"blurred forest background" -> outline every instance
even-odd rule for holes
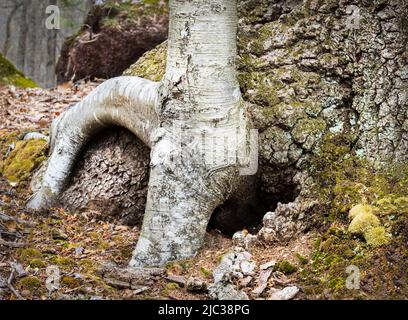
[[[48,88],[55,86],[56,82],[55,67],[58,58],[60,54],[63,43],[66,38],[78,32],[93,2],[92,0],[0,0],[0,50],[19,70],[23,71],[25,75],[35,80],[40,86]],[[60,8],[61,18],[60,23],[61,29],[57,30],[49,30],[45,27],[45,21],[49,15],[46,14],[46,8],[51,5],[56,5]]]

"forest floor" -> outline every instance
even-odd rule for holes
[[[164,275],[153,278],[149,284],[130,288],[120,282],[111,281],[101,276],[100,267],[110,262],[124,267],[128,262],[138,238],[139,228],[122,225],[116,221],[105,221],[92,207],[80,213],[66,211],[60,208],[51,209],[46,216],[25,210],[25,204],[31,193],[29,185],[30,176],[22,183],[11,183],[0,175],[0,299],[192,299],[209,299],[208,291],[188,288],[187,279],[204,282],[208,287],[213,281],[213,271],[226,253],[231,252],[233,245],[232,239],[215,230],[207,233],[204,245],[195,258],[165,265]],[[236,280],[237,286],[251,298],[268,298],[271,290],[294,286],[301,290],[294,299],[331,299],[338,288],[344,289],[344,277],[340,277],[333,261],[343,261],[341,254],[331,255],[324,253],[324,245],[330,242],[344,246],[340,229],[333,229],[324,235],[315,230],[295,238],[286,245],[266,245],[258,241],[248,250],[257,266],[254,274],[246,281]],[[6,137],[11,135],[17,137],[25,132],[35,131],[48,135],[48,129],[52,119],[84,97],[101,82],[95,81],[76,85],[66,84],[52,90],[36,89],[20,89],[13,87],[0,87],[0,154],[4,160],[9,151]],[[253,289],[259,285],[261,271],[260,266],[272,261],[280,265],[267,280],[265,288],[259,296],[252,293]],[[404,255],[394,251],[389,255],[390,259],[405,259]],[[378,251],[377,261],[388,252]],[[327,280],[320,278],[326,273],[334,277]],[[406,276],[406,269],[400,271],[401,279]],[[395,276],[390,281],[394,290]],[[350,243],[360,246],[358,239]],[[349,298],[347,292],[340,298]],[[371,298],[369,294],[359,298]]]
[[[204,292],[189,292],[183,282],[192,277],[208,284],[212,283],[212,271],[219,263],[222,256],[231,250],[232,240],[215,230],[208,233],[203,248],[194,259],[168,264],[165,269],[166,276],[158,278],[150,285],[137,288],[122,288],[120,283],[111,283],[101,278],[98,269],[100,265],[110,262],[123,266],[129,261],[139,233],[138,227],[127,227],[117,222],[98,219],[98,213],[91,210],[79,213],[67,212],[59,208],[52,209],[46,216],[27,211],[24,206],[31,193],[28,182],[17,185],[10,184],[4,177],[0,177],[0,213],[3,217],[0,221],[0,299],[207,299],[208,295]],[[13,87],[0,87],[0,133],[3,137],[10,133],[39,132],[47,135],[52,119],[87,95],[100,82],[88,82],[76,85],[66,84],[50,90],[38,89],[21,89]],[[259,265],[272,260],[284,259],[295,263],[297,259],[294,252],[307,256],[311,253],[312,237],[305,236],[296,240],[287,247],[266,247],[259,245],[252,249],[253,259]],[[58,266],[60,283],[57,290],[49,291],[46,284],[53,276],[53,269],[49,266]],[[276,281],[282,284],[291,284],[292,278],[281,275]],[[257,282],[253,280],[253,286],[248,285],[243,289],[249,293]],[[3,158],[5,149],[3,145]]]

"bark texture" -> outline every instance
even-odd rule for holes
[[[85,99],[53,121],[51,132],[51,154],[39,188],[30,200],[28,206],[33,209],[42,210],[58,204],[61,194],[67,186],[71,172],[82,148],[96,132],[108,126],[117,125],[128,129],[151,148],[150,171],[146,206],[141,233],[130,263],[130,267],[161,266],[168,262],[193,256],[202,245],[207,226],[213,210],[233,194],[239,183],[240,175],[250,174],[247,167],[251,164],[251,149],[257,149],[249,135],[250,124],[245,112],[236,74],[236,60],[237,9],[235,1],[191,1],[171,0],[170,8],[169,52],[167,58],[167,69],[163,80],[158,83],[136,77],[121,77],[112,79],[102,84]]]
[[[122,223],[130,225],[140,224],[144,215],[149,174],[149,149],[134,135],[129,131],[114,127],[102,131],[92,139],[96,142],[84,147],[83,152],[75,166],[68,185],[61,198],[62,203],[66,204],[68,208],[75,210],[95,211],[97,217],[119,219]],[[99,177],[105,177],[102,181]]]
[[[407,162],[407,108],[408,52],[406,47],[408,30],[406,18],[407,6],[405,1],[319,1],[252,1],[241,0],[239,4],[238,62],[240,87],[248,103],[246,107],[260,133],[260,171],[258,184],[262,198],[273,212],[264,217],[264,226],[259,235],[267,241],[288,240],[297,233],[310,227],[312,222],[308,215],[317,205],[310,192],[313,184],[309,170],[313,165],[313,158],[320,153],[321,143],[339,136],[347,136],[349,153],[369,160],[377,166],[389,166],[393,164]],[[140,59],[127,73],[157,80],[157,76],[164,73],[166,48],[166,43]],[[110,178],[111,172],[93,177],[96,181]],[[88,189],[77,182],[78,188]]]

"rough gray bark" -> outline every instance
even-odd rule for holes
[[[68,185],[61,197],[61,202],[70,209],[83,211],[95,210],[99,216],[106,219],[114,218],[118,219],[123,223],[131,225],[141,224],[145,208],[149,170],[149,150],[138,138],[128,131],[120,128],[111,128],[96,135],[89,147],[85,147],[83,152],[75,166]]]

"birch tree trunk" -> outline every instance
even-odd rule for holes
[[[237,14],[235,1],[197,1],[170,1],[169,48],[167,70],[159,92],[160,99],[158,112],[162,127],[156,131],[152,146],[150,179],[144,220],[140,238],[130,264],[132,266],[161,265],[170,260],[186,258],[194,255],[202,244],[208,222],[214,209],[228,198],[238,181],[238,163],[233,153],[237,151],[235,143],[237,129],[245,130],[246,122],[235,68],[236,46]],[[229,156],[220,158],[220,145]]]
[[[95,90],[90,96],[56,120],[52,127],[51,143],[52,153],[39,190],[30,201],[29,208],[42,209],[54,205],[67,184],[70,173],[82,147],[95,133],[105,127],[117,125],[127,128],[151,148],[150,175],[146,207],[141,234],[130,263],[131,267],[160,266],[169,261],[190,257],[194,255],[202,244],[207,225],[214,209],[221,204],[235,191],[240,181],[240,173],[248,174],[246,167],[250,161],[251,146],[249,136],[249,121],[245,114],[236,74],[236,36],[238,23],[236,1],[215,0],[211,1],[194,0],[190,1],[172,0],[170,6],[169,46],[166,71],[163,81],[156,83],[135,77],[119,77],[106,82]]]

